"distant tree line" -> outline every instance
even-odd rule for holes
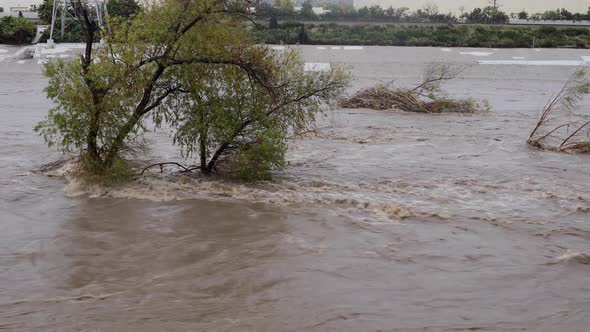
[[[286,22],[278,25],[277,29],[270,29],[260,26],[253,27],[250,32],[257,42],[271,44],[298,44],[333,45],[359,45],[462,47],[524,48],[538,47],[543,48],[588,48],[590,44],[590,29],[585,27],[523,26],[493,25],[457,25],[453,26],[445,25],[395,24],[360,24],[348,25],[331,22],[327,23],[317,22],[303,24],[299,22]]]
[[[551,21],[575,21],[590,20],[590,7],[587,13],[573,13],[563,8],[559,8],[555,10],[549,10],[542,13],[535,13],[531,14],[524,10],[516,14],[512,14],[512,18],[516,18],[520,19],[538,21],[542,20]]]
[[[469,12],[462,12],[459,16],[451,12],[445,13],[440,11],[437,5],[432,1],[420,9],[413,11],[406,7],[395,8],[391,6],[386,9],[378,5],[360,7],[357,10],[354,6],[331,3],[326,3],[321,6],[325,12],[321,14],[315,13],[311,1],[307,0],[302,3],[300,10],[295,10],[294,3],[290,0],[275,0],[274,4],[263,3],[258,6],[256,12],[258,17],[267,17],[285,20],[352,21],[370,21],[400,23],[456,23],[460,22],[476,24],[503,24],[508,23],[510,19],[547,20],[555,21],[560,20],[575,21],[590,20],[590,7],[587,13],[571,13],[565,9],[549,10],[543,13],[530,14],[524,11],[510,15],[503,11],[497,0],[490,0],[490,6],[482,8],[476,8]]]

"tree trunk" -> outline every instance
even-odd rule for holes
[[[104,163],[105,169],[110,168],[113,164],[118,154],[123,146],[124,140],[139,121],[140,117],[135,111],[134,113],[121,128],[107,153],[104,159]]]
[[[218,149],[213,156],[207,165],[206,169],[205,167],[205,172],[206,174],[210,174],[219,158],[229,145],[229,143],[223,143]]]
[[[102,159],[100,155],[97,141],[100,125],[100,112],[97,107],[101,101],[99,93],[95,87],[93,82],[88,75],[90,67],[93,61],[92,56],[94,36],[97,30],[97,25],[92,21],[86,8],[79,2],[74,4],[74,8],[77,16],[82,17],[84,26],[86,31],[85,52],[81,59],[82,65],[82,73],[84,77],[84,82],[90,91],[92,98],[92,103],[95,107],[92,111],[86,140],[87,150],[87,157],[91,159],[92,166],[101,169],[104,167]]]
[[[210,174],[210,170],[207,167],[207,156],[208,152],[207,147],[208,126],[205,122],[205,109],[201,109],[199,112],[199,121],[203,126],[199,134],[199,144],[200,162],[200,166],[201,172],[207,175]]]

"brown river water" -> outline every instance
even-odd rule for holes
[[[532,150],[524,143],[544,104],[576,68],[566,61],[579,61],[590,52],[575,50],[494,50],[374,47],[358,49],[306,46],[301,49],[306,62],[350,64],[355,78],[349,91],[393,80],[403,85],[417,83],[426,64],[437,60],[468,65],[462,77],[444,86],[449,95],[488,98],[494,110],[478,115],[431,115],[334,108],[318,121],[319,133],[290,141],[289,166],[274,182],[248,185],[152,173],[126,186],[109,191],[82,187],[64,178],[33,172],[36,168],[60,158],[60,154],[47,148],[31,130],[51,105],[42,94],[46,82],[39,63],[50,57],[71,57],[75,49],[40,50],[33,60],[17,60],[12,56],[19,48],[0,46],[0,331],[541,331],[586,332],[590,322],[590,157]],[[145,160],[181,160],[165,129],[146,136],[151,148]],[[514,63],[478,64],[478,60],[519,60]],[[550,61],[539,65],[522,61]]]

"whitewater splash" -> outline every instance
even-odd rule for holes
[[[577,263],[586,265],[590,265],[590,254],[581,252],[573,251],[569,251],[564,254],[558,257],[555,263],[552,264],[565,263]]]
[[[319,177],[299,176],[288,174],[276,177],[275,181],[269,182],[243,183],[219,178],[173,172],[152,172],[138,177],[124,184],[112,187],[105,187],[81,181],[72,175],[75,164],[71,161],[62,161],[45,168],[43,173],[52,176],[63,176],[67,181],[64,194],[71,197],[86,195],[93,199],[103,197],[137,199],[159,202],[195,199],[229,201],[243,201],[284,206],[325,206],[344,214],[356,216],[370,214],[373,220],[403,221],[412,219],[429,220],[467,219],[480,220],[499,225],[524,224],[544,225],[549,219],[539,216],[519,214],[502,199],[490,200],[490,195],[497,197],[515,197],[515,191],[523,191],[519,184],[488,182],[482,179],[440,179],[436,181],[411,181],[406,179],[384,178],[361,181],[346,181],[338,182]],[[586,197],[577,196],[575,200],[571,197],[546,192],[541,185],[537,190],[526,189],[526,195],[521,195],[519,205],[528,205],[541,199],[562,205],[570,204],[571,213],[587,214]]]
[[[377,182],[356,184],[352,183],[336,183],[321,179],[300,178],[287,176],[279,177],[273,182],[244,183],[217,178],[211,178],[198,175],[177,173],[147,173],[124,184],[112,187],[106,187],[96,184],[90,184],[73,176],[76,166],[74,160],[61,160],[42,167],[35,171],[52,177],[63,177],[67,182],[63,192],[69,197],[87,196],[91,198],[121,198],[146,200],[158,202],[197,199],[231,201],[236,200],[285,206],[313,204],[319,206],[328,206],[354,214],[370,212],[373,216],[390,220],[403,220],[416,218],[445,220],[451,218],[452,214],[446,210],[428,209],[418,200],[403,200],[398,197],[417,195],[409,185],[400,180],[381,180]]]

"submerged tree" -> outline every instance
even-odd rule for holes
[[[190,93],[169,99],[169,119],[178,129],[174,138],[187,155],[199,153],[199,167],[206,175],[217,169],[220,163],[222,169],[243,179],[268,178],[272,169],[279,169],[283,166],[288,133],[299,131],[312,124],[318,111],[344,87],[347,81],[347,74],[341,69],[310,73],[304,72],[304,65],[296,51],[290,51],[285,54],[272,56],[272,64],[275,68],[271,74],[273,85],[272,91],[252,80],[246,73],[233,67],[215,66],[205,68],[200,77],[195,77],[191,72],[202,71],[199,65],[194,65],[183,79]]]
[[[283,67],[283,59],[269,48],[256,46],[245,34],[242,19],[252,4],[246,1],[192,1],[170,0],[148,6],[131,21],[115,20],[111,21],[111,33],[105,34],[106,46],[95,49],[88,37],[85,52],[78,61],[60,61],[47,63],[45,72],[49,79],[47,94],[58,105],[49,111],[48,118],[35,128],[50,145],[55,145],[62,151],[79,153],[82,169],[85,173],[102,176],[116,173],[125,167],[125,156],[141,144],[141,135],[145,130],[145,120],[151,115],[159,125],[164,119],[183,126],[175,136],[178,143],[192,152],[194,147],[187,142],[196,137],[206,137],[206,157],[218,146],[202,171],[209,174],[217,161],[230,150],[244,152],[247,146],[282,144],[280,140],[268,141],[296,123],[292,122],[281,122],[278,115],[291,110],[280,104],[281,99],[292,96],[303,104],[305,100],[324,100],[344,85],[345,77],[337,68],[325,74],[324,85],[315,90],[315,86],[293,81],[281,81],[282,74],[298,77],[303,81],[315,79],[316,75],[303,74],[294,67]],[[268,134],[254,135],[248,144],[237,144],[248,130],[268,128]],[[89,31],[97,31],[87,10],[81,5],[78,10]],[[192,116],[194,112],[217,116],[219,122],[200,121]],[[238,110],[248,116],[238,128],[230,121]],[[288,118],[307,118],[306,110],[297,109]],[[255,125],[267,121],[261,114],[266,114],[269,121],[276,121],[273,126]],[[225,130],[233,135],[213,136],[216,130]],[[203,135],[202,126],[219,125]],[[233,149],[237,145],[241,145],[242,149]],[[198,130],[187,130],[192,126]],[[272,110],[278,107],[282,112]]]
[[[472,113],[490,110],[487,100],[480,101],[470,98],[451,98],[445,95],[441,88],[443,83],[454,79],[465,69],[463,66],[441,63],[431,63],[425,69],[423,75],[422,82],[413,88],[405,88],[393,86],[391,83],[385,85],[381,84],[376,86],[364,89],[357,92],[349,98],[340,98],[338,101],[340,106],[346,108],[366,108],[378,110],[385,110],[396,109],[409,112],[428,113],[445,113],[449,112],[462,113]]]

